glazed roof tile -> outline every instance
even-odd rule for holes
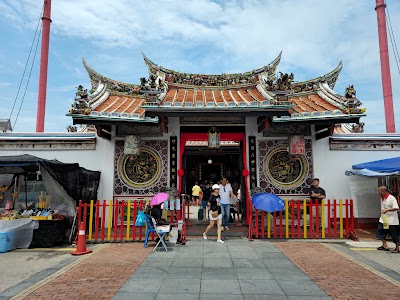
[[[268,90],[263,82],[248,82],[234,85],[214,86],[200,86],[177,83],[167,83],[167,89],[160,96],[150,95],[140,95],[140,86],[132,84],[127,84],[112,80],[99,74],[89,67],[83,59],[84,65],[89,74],[92,84],[92,88],[97,90],[87,100],[88,109],[78,110],[69,114],[74,117],[78,115],[88,115],[88,117],[120,118],[129,121],[134,120],[156,122],[158,118],[146,118],[146,110],[150,111],[176,108],[180,111],[184,110],[201,109],[211,111],[215,108],[222,108],[227,109],[235,107],[241,109],[255,108],[259,111],[265,109],[286,109],[290,115],[285,117],[272,119],[279,122],[323,118],[341,117],[346,118],[350,116],[344,105],[346,100],[331,89],[342,67],[341,62],[335,70],[321,77],[300,83],[295,85],[312,83],[312,87],[298,92],[292,90],[283,94],[286,100],[282,100],[272,92]],[[160,67],[149,60],[144,56],[147,65],[167,73],[176,72]],[[269,66],[268,71],[278,64],[280,60],[280,56]],[[259,68],[261,73],[267,69]],[[352,114],[359,117],[364,114]]]

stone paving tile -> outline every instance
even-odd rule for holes
[[[250,279],[248,280],[257,279],[273,279],[273,276],[271,272],[265,268],[251,268],[253,269],[245,268],[236,268],[235,270],[237,278],[240,279]]]
[[[353,261],[347,257],[340,254],[319,243],[313,244],[311,248],[309,244],[302,242],[296,242],[286,243],[278,242],[274,243],[277,247],[321,288],[333,299],[396,299],[400,293],[400,288],[387,280],[363,267]]]
[[[233,267],[233,263],[231,258],[225,259],[227,258],[223,258],[219,259],[215,259],[217,260],[211,259],[204,260],[203,265],[205,267],[212,267],[216,269],[221,268],[231,268]]]
[[[239,279],[240,286],[243,294],[246,295],[278,295],[285,296],[284,292],[283,291],[275,280],[263,279],[255,279],[251,280],[247,279]]]
[[[169,276],[169,268],[167,267],[163,267],[143,266],[139,266],[131,277],[134,278],[140,278],[159,279],[164,279],[168,274]]]
[[[225,295],[228,293],[234,295],[241,295],[241,291],[239,283],[237,279],[231,280],[218,280],[206,279],[202,279],[201,282],[201,294],[221,294]]]
[[[249,269],[256,268],[263,268],[264,266],[262,260],[258,259],[237,258],[233,259],[232,259],[234,267],[239,268],[251,268]]]
[[[165,294],[158,294],[156,298],[154,299],[159,300],[196,300],[200,299],[199,296],[199,294],[167,294],[163,293]],[[141,298],[137,298],[139,299],[141,300]],[[130,299],[135,299],[133,298],[132,298]]]
[[[168,278],[172,278],[191,279],[198,279],[202,278],[202,272],[201,268],[195,267],[184,267],[180,268],[176,267],[170,267],[168,271]]]
[[[210,294],[200,294],[200,300],[242,300],[244,299],[242,295],[232,295]]]
[[[201,277],[203,279],[212,279],[216,280],[223,279],[237,279],[237,276],[234,268],[221,268],[207,267],[202,268]]]
[[[135,299],[146,300],[155,300],[157,296],[157,294],[145,293],[123,292],[119,292],[111,299],[114,300],[131,300]]]
[[[130,243],[128,244],[110,244],[96,252],[79,264],[67,272],[62,274],[35,290],[23,299],[111,299],[114,295],[135,270],[148,255],[151,249],[143,247],[143,243]]]
[[[200,283],[201,279],[200,278],[196,279],[183,279],[167,278],[163,280],[162,285],[159,291],[159,294],[198,294],[200,291]]]
[[[173,261],[172,266],[176,268],[179,267],[197,267],[201,268],[203,264],[203,262],[202,258],[175,258]]]

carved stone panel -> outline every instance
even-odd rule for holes
[[[289,154],[288,149],[288,140],[263,140],[259,141],[259,161],[260,183],[260,187],[267,192],[278,194],[307,194],[313,178],[313,167],[311,141],[307,139],[305,146],[305,155],[295,156]]]
[[[155,194],[161,191],[165,191],[168,183],[168,140],[150,141],[144,141],[142,140],[140,144],[140,154],[135,156],[129,155],[124,155],[124,141],[116,141],[115,148],[114,193],[116,195],[144,195]]]

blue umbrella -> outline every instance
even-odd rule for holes
[[[252,202],[255,208],[268,212],[272,213],[278,211],[283,211],[285,207],[285,204],[283,200],[279,197],[277,195],[265,192],[261,192],[263,193],[258,193],[252,196]]]

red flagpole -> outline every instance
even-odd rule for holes
[[[39,82],[38,97],[38,108],[37,113],[36,132],[44,132],[45,109],[46,103],[47,76],[48,67],[48,63],[49,43],[50,36],[51,12],[51,0],[44,0],[44,10],[42,20],[42,40],[41,49],[40,72]]]
[[[375,9],[377,13],[378,30],[380,55],[381,67],[382,81],[383,89],[384,103],[386,126],[386,133],[396,133],[395,126],[392,92],[391,79],[389,59],[388,48],[387,33],[386,22],[386,18],[385,11],[386,5],[384,0],[376,0],[376,5]]]

